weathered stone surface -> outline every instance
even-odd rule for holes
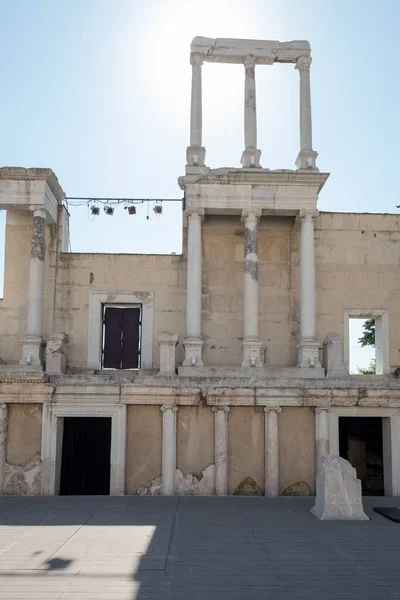
[[[317,479],[316,502],[311,511],[316,517],[322,520],[369,520],[364,512],[361,497],[361,482],[357,478],[355,469],[351,466],[349,462],[335,455],[325,454],[320,457],[319,468]]]
[[[298,481],[286,487],[283,491],[281,495],[284,496],[311,496],[311,491],[310,487],[308,483],[304,481]]]
[[[202,476],[199,482],[199,495],[213,495],[215,492],[215,465],[211,464],[202,471]]]
[[[162,485],[162,475],[158,476],[152,480],[150,486],[146,487],[147,486],[139,486],[137,490],[137,494],[143,496],[161,495]]]
[[[4,494],[7,495],[25,496],[28,495],[40,495],[41,491],[41,482],[42,466],[40,452],[23,465],[13,465],[6,462],[5,469]]]
[[[215,466],[212,464],[205,468],[202,472],[199,478],[191,474],[184,475],[180,469],[177,469],[175,475],[175,495],[213,495],[215,490]],[[150,486],[139,486],[136,493],[141,496],[154,495],[161,495],[162,491],[162,476],[160,475],[152,480]]]
[[[262,496],[262,491],[254,479],[250,477],[246,477],[237,487],[233,495],[252,496]]]

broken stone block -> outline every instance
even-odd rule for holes
[[[316,501],[314,507],[310,510],[316,517],[322,520],[369,520],[363,510],[362,500],[361,481],[357,478],[356,471],[347,460],[335,455],[325,454],[320,457],[316,488]]]
[[[48,340],[46,348],[46,373],[57,375],[66,373],[67,347],[69,340],[69,336],[63,332],[53,334]]]
[[[235,490],[234,495],[251,496],[262,496],[262,491],[254,479],[250,477],[245,477]]]
[[[160,369],[158,376],[176,377],[175,348],[178,342],[178,335],[167,331],[163,331],[158,333],[157,339],[160,349]]]
[[[215,492],[215,465],[211,464],[202,471],[202,476],[199,482],[199,495],[213,495]]]
[[[343,360],[342,343],[340,334],[335,332],[331,332],[326,337],[323,343],[323,361],[326,377],[344,377],[347,373],[345,369]]]
[[[284,496],[311,496],[311,491],[310,487],[307,483],[303,481],[299,481],[292,484],[286,487],[283,491],[281,495]]]

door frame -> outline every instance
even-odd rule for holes
[[[383,448],[384,492],[385,496],[400,496],[400,413],[399,409],[393,408],[371,407],[332,407],[329,413],[329,442],[330,454],[339,455],[339,417],[382,417]]]
[[[110,467],[110,496],[117,496],[124,495],[125,488],[126,438],[126,404],[116,405],[70,404],[45,404],[43,406],[42,437],[42,476],[41,495],[59,495],[60,482],[64,417],[111,417],[111,444]]]

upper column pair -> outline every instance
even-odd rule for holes
[[[300,150],[295,164],[299,170],[310,169],[315,170],[317,153],[312,148],[311,95],[310,90],[310,68],[312,60],[308,54],[297,58],[295,68],[299,71],[300,79]],[[249,168],[253,167],[260,168],[260,160],[261,152],[257,147],[257,123],[255,69],[257,57],[253,55],[248,55],[243,58],[245,73],[244,108],[244,136],[245,148],[242,154],[241,163],[244,168]],[[191,114],[190,125],[190,145],[187,149],[187,167],[200,167],[205,165],[205,149],[202,143],[202,65],[204,61],[205,55],[199,52],[193,52],[190,59],[192,66]]]

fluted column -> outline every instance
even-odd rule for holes
[[[316,460],[316,473],[318,469],[320,457],[324,454],[329,454],[329,408],[315,408],[315,438]]]
[[[212,409],[215,416],[215,491],[216,495],[228,495],[228,413],[230,409],[228,406],[217,406]]]
[[[312,60],[310,56],[302,56],[297,59],[295,68],[299,71],[300,79],[300,151],[296,163],[298,169],[316,169],[315,161],[318,154],[312,150],[312,129],[311,106],[310,75],[310,68]]]
[[[261,155],[261,151],[257,149],[257,128],[256,105],[255,63],[255,57],[251,55],[245,57],[244,61],[245,73],[244,113],[244,131],[245,149],[242,155],[241,163],[243,167],[260,167],[259,161]]]
[[[279,492],[279,440],[278,415],[282,409],[278,406],[273,407],[264,407],[265,415],[265,496],[278,496]]]
[[[165,495],[170,496],[175,494],[176,453],[176,419],[177,407],[170,405],[164,405],[160,407],[163,414],[162,463],[162,494]]]
[[[0,407],[0,495],[4,493],[5,469],[6,456],[7,446],[7,429],[8,425],[7,414],[7,405],[3,403]]]
[[[299,353],[298,367],[320,367],[319,356],[319,344],[316,339],[316,288],[315,265],[314,230],[314,220],[318,211],[301,211],[299,216],[301,225],[300,242],[300,342],[298,347]]]
[[[184,366],[203,366],[202,357],[201,355],[203,342],[201,338],[201,314],[202,292],[202,253],[201,230],[201,224],[204,217],[204,209],[195,210],[187,209],[188,224],[187,263],[186,315],[186,337],[184,341],[185,353]]]
[[[44,209],[30,206],[30,209],[33,213],[33,225],[31,243],[31,251],[28,290],[27,313],[26,333],[23,343],[23,354],[20,363],[22,365],[43,366],[43,356],[45,344],[43,338],[43,317],[44,299],[46,243],[45,236],[45,221],[46,213]]]
[[[192,70],[191,108],[190,125],[190,145],[187,149],[187,166],[204,166],[205,154],[205,149],[202,145],[202,67],[204,55],[200,53],[192,53],[190,59]]]
[[[250,366],[257,367],[261,366],[260,354],[261,350],[261,343],[259,337],[259,295],[258,272],[258,238],[257,225],[262,212],[259,208],[252,211],[243,210],[242,215],[242,220],[245,226],[244,241],[244,315],[243,348],[243,358],[242,367],[248,367]]]

